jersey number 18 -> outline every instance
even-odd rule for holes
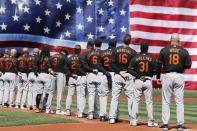
[[[175,65],[179,64],[179,55],[177,54],[170,54],[169,57],[169,64],[171,64]]]

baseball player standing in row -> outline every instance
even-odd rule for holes
[[[36,104],[36,108],[35,112],[40,112],[40,110],[39,106],[43,95],[42,111],[44,111],[46,108],[46,104],[48,99],[48,95],[50,95],[46,93],[48,93],[52,90],[51,87],[52,80],[51,79],[51,75],[49,74],[50,62],[49,63],[50,56],[50,52],[48,48],[49,47],[43,47],[43,48],[40,54],[38,62],[37,61],[39,75],[38,76],[37,88],[36,91],[37,89]]]
[[[153,127],[158,126],[158,124],[154,122],[153,115],[153,110],[152,91],[153,91],[152,80],[153,75],[156,75],[157,68],[157,63],[155,59],[149,54],[147,53],[148,51],[148,43],[141,43],[141,53],[136,55],[131,61],[130,64],[128,72],[134,76],[135,76],[134,89],[134,95],[131,118],[130,124],[133,126],[137,126],[138,124],[138,118],[137,120],[138,115],[140,98],[144,93],[145,98],[147,111],[148,115],[148,125],[149,127]]]
[[[163,124],[160,129],[167,130],[168,130],[168,124],[170,117],[170,102],[172,94],[175,96],[176,108],[177,113],[177,117],[178,131],[183,131],[184,129],[183,125],[184,123],[184,105],[183,101],[184,93],[184,77],[183,73],[185,69],[187,69],[191,68],[191,59],[189,54],[188,51],[180,46],[180,39],[178,34],[174,33],[171,37],[171,45],[166,47],[161,50],[158,59],[158,70],[157,79],[160,79],[160,76],[161,70],[163,74],[161,78],[162,84],[162,118]],[[160,81],[157,82],[160,83]]]
[[[99,117],[98,113],[97,104],[97,100],[96,95],[98,92],[100,97],[101,93],[101,89],[102,83],[101,85],[102,80],[101,80],[104,73],[105,76],[106,71],[104,69],[101,64],[101,55],[102,51],[101,50],[102,42],[98,37],[95,41],[95,49],[92,49],[94,50],[88,52],[87,57],[84,62],[84,66],[87,71],[88,69],[89,74],[87,76],[87,86],[89,98],[88,102],[89,106],[89,111],[88,118],[91,120]]]
[[[133,82],[133,76],[132,76],[127,73],[129,64],[131,59],[136,55],[136,52],[132,49],[129,46],[131,42],[131,36],[128,34],[126,34],[123,39],[124,44],[123,45],[118,47],[112,52],[111,59],[111,65],[116,74],[115,74],[113,83],[112,92],[112,98],[110,108],[110,124],[115,124],[118,119],[118,101],[122,88],[124,88],[126,96],[127,96],[128,100],[128,107],[129,115],[131,116],[132,103],[133,95],[133,86],[132,88]]]
[[[14,100],[14,92],[16,84],[16,79],[18,72],[18,62],[16,57],[17,53],[16,49],[11,49],[10,54],[10,56],[5,58],[4,65],[5,65],[4,72],[5,70],[4,79],[4,94],[3,101],[4,107],[9,107],[7,106],[13,107],[14,103],[13,104]]]
[[[112,89],[112,85],[114,74],[114,72],[110,65],[110,57],[112,53],[112,52],[116,47],[116,40],[114,39],[110,39],[108,45],[109,43],[109,45],[108,49],[103,51],[101,55],[101,63],[105,70],[111,74],[109,75],[110,74],[106,75],[103,75],[102,78],[101,87],[99,91],[100,93],[100,121],[108,121],[107,110],[107,103],[108,99],[109,91],[110,90]]]
[[[86,75],[85,71],[81,68],[82,66],[83,65],[79,65],[79,59],[81,59],[80,54],[81,50],[81,46],[79,45],[75,45],[74,51],[74,55],[71,56],[68,60],[69,69],[71,73],[71,75],[69,79],[68,86],[68,93],[66,101],[66,115],[69,116],[71,115],[71,112],[72,98],[74,94],[76,88],[77,96],[77,117],[80,118],[84,117],[84,113],[85,103],[85,92],[87,80],[86,79]]]
[[[37,65],[36,64],[38,60],[39,53],[39,49],[38,48],[34,48],[36,49],[33,49],[33,55],[28,57],[27,61],[28,73],[28,89],[27,104],[27,108],[31,109],[29,110],[33,109],[36,109],[36,97],[37,93],[36,91],[37,85],[38,69]]]
[[[17,88],[17,92],[16,99],[15,108],[19,109],[17,108],[25,109],[26,107],[26,102],[27,98],[28,88],[27,83],[28,85],[28,79],[27,77],[28,73],[27,60],[29,56],[29,52],[28,48],[23,48],[23,55],[18,58],[18,71],[17,86],[18,90]]]
[[[78,87],[80,90],[80,98],[79,105],[80,103],[77,116],[78,118],[82,118],[87,116],[88,115],[84,113],[85,106],[86,104],[87,84],[87,80],[86,73],[87,75],[87,70],[85,70],[84,66],[84,62],[86,59],[89,51],[92,51],[94,47],[94,42],[92,41],[88,41],[87,46],[87,51],[81,55],[79,57],[77,68],[77,72],[82,76],[78,76],[82,78],[78,80],[80,80],[79,83]]]
[[[56,77],[52,78],[54,79],[51,84],[53,85],[51,85],[54,90],[55,86],[57,86],[57,91],[56,96],[57,94],[57,99],[56,114],[64,114],[66,113],[61,110],[62,98],[62,97],[64,90],[64,89],[66,82],[66,76],[65,76],[68,71],[67,59],[66,54],[66,50],[64,49],[62,49],[60,53],[55,54],[50,58],[50,62],[51,68],[50,66],[49,73],[50,73]],[[52,100],[52,97],[49,98]]]
[[[9,57],[9,50],[7,49],[5,49],[4,54],[0,59],[0,106],[3,105],[4,91],[5,90],[4,83],[4,79],[3,79],[5,71],[4,73],[4,70],[5,66],[4,62],[6,57]]]
[[[0,61],[0,106],[4,105],[3,104],[4,88],[4,82],[3,78],[4,72],[4,58],[5,60],[4,56],[1,56]]]

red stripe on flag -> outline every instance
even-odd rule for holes
[[[130,12],[130,17],[133,18],[137,18],[135,17],[140,18],[145,18],[150,19],[161,20],[176,21],[183,21],[192,22],[197,21],[197,17],[195,16],[189,16],[189,14],[187,15],[175,15],[169,14],[153,13],[141,12],[135,11],[137,12]]]
[[[193,35],[197,35],[197,29],[192,29],[176,28],[160,27],[151,26],[141,25],[135,24],[137,25],[131,25],[130,28],[132,31],[142,31],[146,32],[159,33],[167,34],[171,34],[175,32],[180,34]]]
[[[132,5],[135,4],[139,4],[149,6],[161,6],[166,7],[164,6],[169,7],[177,7],[188,8],[192,8],[196,9],[197,7],[197,1],[191,0],[130,0],[130,4]]]

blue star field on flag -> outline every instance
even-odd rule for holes
[[[56,39],[70,40],[75,41],[83,41],[92,40],[98,37],[102,38],[105,41],[112,38],[115,38],[119,41],[121,41],[123,35],[130,32],[129,19],[129,0],[0,0],[0,34],[26,34],[39,36],[43,36]]]

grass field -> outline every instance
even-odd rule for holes
[[[36,125],[47,124],[64,123],[77,123],[80,122],[75,120],[69,119],[67,119],[60,116],[61,117],[55,116],[56,117],[43,114],[39,114],[26,112],[22,112],[13,110],[0,109],[0,127],[20,126],[23,125]]]
[[[185,122],[191,124],[197,124],[197,101],[193,102],[185,102]],[[154,117],[157,122],[161,122],[161,110],[162,104],[161,106],[161,101],[155,101],[154,104]],[[128,117],[127,104],[127,100],[121,100],[120,103],[120,118],[125,119],[129,119]],[[139,117],[139,121],[144,122],[148,121],[147,120],[147,117],[146,106],[144,101],[141,101],[139,108],[140,107]],[[171,123],[176,123],[176,106],[174,102],[172,102],[171,107]],[[187,90],[184,95],[186,99],[187,98],[197,98],[197,91],[191,91]],[[161,96],[161,90],[155,90],[153,93],[154,96]],[[72,111],[75,112],[76,112],[76,100],[73,101],[73,106]],[[55,102],[53,102],[53,106],[55,106]],[[87,111],[87,106],[89,105],[86,105],[86,113]],[[65,99],[64,101],[64,108],[65,106]],[[110,102],[108,102],[108,107],[110,104]],[[124,94],[123,92],[122,95]],[[108,108],[109,110],[109,107]]]
[[[39,114],[28,112],[24,112],[13,110],[0,109],[0,127],[14,126],[27,125],[35,125],[46,124],[65,123],[76,123],[80,121],[78,121],[64,118],[60,116],[52,116],[44,114]],[[193,102],[185,102],[185,122],[189,124],[197,124],[197,101]],[[120,100],[120,118],[123,119],[127,120],[129,119],[128,115],[127,106],[127,100]],[[155,101],[154,104],[154,116],[156,121],[160,123],[161,123],[161,101]],[[142,101],[140,105],[139,120],[141,122],[146,122],[147,120],[146,106],[144,101]],[[176,111],[175,104],[176,103],[172,102],[171,109],[171,123],[176,123]],[[197,98],[197,91],[185,91],[185,98]],[[76,100],[73,100],[72,112],[76,112]],[[161,91],[159,90],[155,90],[153,94],[155,95],[153,96],[161,96]],[[54,108],[55,110],[56,103],[54,100],[52,103],[52,108]],[[65,98],[62,103],[63,105],[62,109],[65,109]],[[85,111],[87,114],[88,105],[86,105],[86,109]],[[108,108],[109,110],[110,101],[108,103]],[[66,90],[64,94],[66,97]],[[124,94],[123,92],[122,95]]]

